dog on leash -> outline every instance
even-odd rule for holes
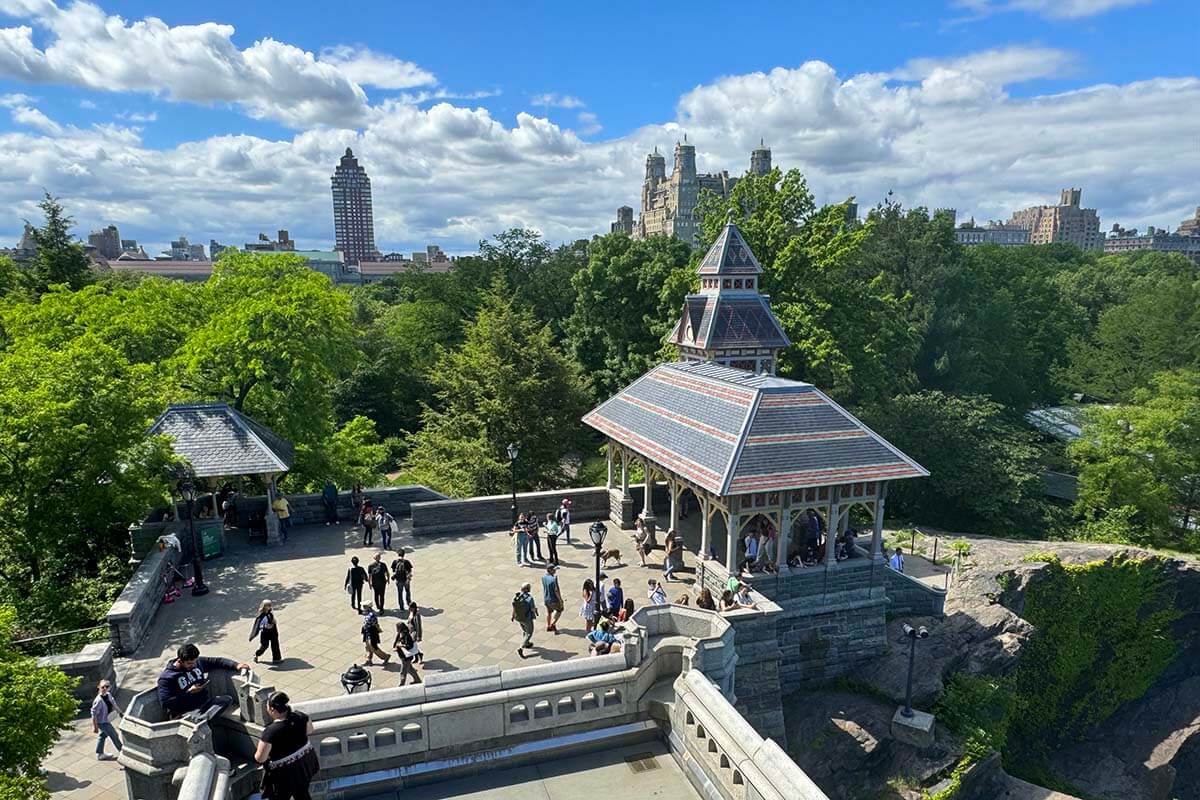
[[[619,549],[612,549],[601,551],[601,560],[603,566],[607,567],[610,560],[615,562],[620,566],[624,566]]]

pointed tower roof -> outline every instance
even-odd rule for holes
[[[697,272],[703,276],[735,275],[739,276],[760,274],[762,269],[739,229],[732,221],[732,212],[729,220],[700,263]]]

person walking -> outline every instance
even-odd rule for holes
[[[559,559],[557,549],[557,540],[560,533],[560,529],[557,520],[555,520],[553,512],[546,514],[546,521],[545,525],[547,546],[548,547],[547,556],[550,563],[559,566]]]
[[[595,585],[590,578],[584,580],[582,590],[582,603],[580,613],[585,622],[585,633],[592,630],[596,620],[597,594]]]
[[[646,567],[646,557],[648,553],[647,547],[648,537],[641,517],[639,516],[635,521],[635,531],[634,536],[635,550],[639,557],[641,567]]]
[[[560,535],[564,535],[567,544],[571,545],[570,534],[570,526],[572,501],[568,498],[563,498],[559,508],[556,512],[556,519],[559,524]]]
[[[420,654],[420,649],[408,625],[404,622],[398,622],[396,626],[396,636],[392,647],[399,657],[401,665],[400,686],[405,685],[410,675],[415,685],[422,682],[414,666]]]
[[[542,576],[543,600],[547,615],[546,624],[546,631],[557,633],[557,622],[564,611],[564,604],[556,572],[557,567],[552,563],[546,565],[546,574]]]
[[[362,623],[361,632],[366,658],[366,665],[374,666],[373,657],[378,655],[383,661],[385,667],[390,659],[389,655],[383,652],[379,647],[381,632],[380,624],[371,604],[367,604],[364,610],[365,616]]]
[[[597,588],[597,610],[600,617],[606,616],[609,612],[607,605],[607,583],[608,577],[606,572],[599,573],[599,582]]]
[[[900,573],[904,573],[904,561],[902,547],[896,547],[893,554],[889,560],[889,564],[890,568]]]
[[[391,546],[392,536],[395,531],[396,523],[394,518],[384,507],[380,506],[377,512],[377,516],[378,524],[381,536],[381,546],[383,550],[390,550]]]
[[[337,524],[338,522],[337,506],[338,502],[338,491],[332,480],[326,480],[322,492],[322,500],[326,521],[326,525]]]
[[[411,602],[408,607],[409,613],[409,617],[407,621],[413,637],[418,646],[415,660],[418,664],[423,662],[423,652],[419,646],[423,637],[423,622],[419,607],[415,602]]]
[[[738,574],[747,573],[752,573],[754,566],[758,560],[759,552],[759,536],[757,530],[751,529],[746,534],[744,538],[744,547],[745,557],[738,567]]]
[[[524,650],[533,646],[532,641],[534,630],[534,621],[537,615],[536,603],[530,593],[532,584],[525,582],[518,593],[513,597],[513,605],[512,620],[518,623],[523,633],[522,644],[517,648],[517,653],[522,659],[526,658]]]
[[[375,553],[372,561],[367,570],[368,580],[373,592],[375,608],[382,614],[385,609],[386,589],[389,582],[390,574],[387,566],[381,562],[381,553]]]
[[[291,528],[290,507],[286,498],[282,494],[278,494],[272,502],[271,507],[280,521],[280,533],[282,541],[286,543],[288,539]]]
[[[398,548],[397,556],[390,564],[392,579],[396,585],[398,608],[404,608],[413,604],[413,599],[411,587],[411,579],[413,571],[413,565],[405,556],[404,548]]]
[[[355,522],[355,526],[362,525],[362,512],[364,504],[365,495],[363,489],[362,484],[355,484],[351,491],[351,501]]]
[[[255,761],[264,765],[261,792],[262,797],[272,800],[311,800],[309,788],[312,779],[319,770],[319,761],[316,752],[309,741],[309,736],[314,735],[314,727],[307,714],[291,709],[289,696],[283,692],[274,692],[268,699],[267,712],[272,720],[264,729],[254,755]]]
[[[119,754],[123,746],[110,718],[115,714],[124,714],[112,696],[110,681],[102,680],[99,684],[97,694],[91,706],[91,716],[94,734],[97,734],[96,758],[101,761],[112,760],[117,757],[104,754],[105,740],[110,738]]]
[[[378,518],[370,501],[366,500],[364,503],[361,520],[364,530],[363,546],[370,546],[373,542],[374,531],[378,525]]]
[[[664,578],[665,581],[676,581],[675,570],[681,545],[679,538],[673,535],[668,535],[664,544],[665,549],[663,566]]]
[[[344,588],[350,595],[350,606],[361,613],[363,587],[367,580],[367,571],[360,566],[358,557],[354,555],[351,559],[351,566],[347,571]]]
[[[278,631],[270,600],[264,600],[261,604],[257,615],[254,620],[251,633],[249,637],[252,642],[257,635],[260,645],[255,654],[253,661],[259,663],[261,657],[270,646],[273,663],[278,663],[281,659]]]
[[[529,560],[534,560],[535,552],[537,561],[546,561],[543,557],[540,545],[539,524],[539,519],[535,513],[530,512],[526,516],[526,525],[528,544],[528,556]]]
[[[525,522],[526,522],[525,515],[521,514],[518,519],[517,523],[513,526],[510,532],[510,537],[515,537],[516,545],[516,561],[517,565],[522,566],[526,565],[526,549],[528,541],[528,537]]]

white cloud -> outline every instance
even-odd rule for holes
[[[80,108],[87,110],[93,110],[97,108],[97,104],[95,102],[88,99],[80,99],[79,104]]]
[[[586,104],[578,98],[571,95],[568,95],[552,92],[535,95],[530,101],[532,105],[539,106],[544,106],[569,109],[582,108],[586,107]]]
[[[1073,53],[1060,49],[1026,45],[1017,45],[982,51],[955,58],[921,58],[910,60],[902,68],[891,73],[893,77],[904,80],[922,80],[930,78],[936,73],[969,75],[989,85],[998,87],[1040,78],[1064,77],[1075,68],[1076,58]]]
[[[133,122],[152,122],[157,120],[157,112],[123,112],[117,114],[117,118],[123,120]]]
[[[581,134],[589,136],[597,133],[601,131],[603,127],[598,121],[597,115],[591,112],[584,111],[577,114],[577,119],[580,126],[579,131]]]
[[[1150,0],[957,0],[956,4],[982,15],[1003,12],[1021,11],[1052,19],[1076,19],[1098,15],[1114,9],[1147,3]]]
[[[358,84],[386,89],[406,89],[436,84],[436,79],[433,74],[412,63],[359,46],[355,47],[342,45],[323,49],[319,61],[336,66],[339,71]]]
[[[0,107],[4,107],[27,106],[37,101],[28,95],[20,93],[10,93],[8,94],[0,95]]]
[[[50,135],[61,135],[64,129],[38,109],[22,105],[18,105],[12,109],[11,115],[15,123],[31,127]]]
[[[132,22],[104,13],[98,6],[82,1],[62,9],[50,0],[0,0],[0,11],[31,21],[46,32],[48,43],[43,49],[35,45],[30,25],[0,29],[0,75],[30,83],[67,84],[108,91],[138,91],[165,95],[168,99],[206,104],[225,103],[240,106],[253,116],[275,119],[298,128],[322,124],[354,127],[365,119],[366,96],[361,86],[334,64],[324,63],[302,49],[267,38],[241,50],[233,43],[234,27],[213,23],[171,26],[154,17]]]
[[[36,109],[31,97],[12,95],[7,105],[23,127],[0,134],[0,206],[11,210],[7,239],[19,239],[21,217],[34,218],[41,186],[61,196],[83,231],[115,221],[125,236],[143,239],[150,250],[183,232],[195,241],[245,242],[261,231],[288,228],[304,247],[331,247],[332,223],[329,177],[345,147],[353,147],[373,180],[377,240],[384,249],[408,249],[435,241],[451,252],[469,251],[481,239],[516,225],[535,227],[553,241],[573,240],[606,229],[618,205],[636,205],[646,153],[656,146],[666,153],[685,134],[697,146],[700,171],[745,172],[751,149],[765,137],[778,166],[801,168],[821,203],[854,195],[867,207],[893,190],[905,205],[952,206],[979,219],[1005,217],[1012,209],[1055,198],[1062,186],[1083,186],[1085,205],[1099,207],[1104,223],[1174,226],[1196,206],[1194,175],[1200,171],[1193,131],[1178,123],[1180,110],[1200,106],[1200,77],[1163,78],[1028,97],[1010,97],[1003,86],[1071,68],[1071,54],[1030,45],[944,59],[917,59],[888,72],[842,76],[823,61],[721,78],[684,93],[671,117],[614,139],[592,141],[600,121],[579,104],[573,132],[534,113],[518,112],[512,124],[436,85],[367,105],[357,82],[288,44],[266,41],[240,51],[231,44],[232,28],[213,25],[168,28],[162,23],[126,23],[89,5],[61,11],[47,2],[27,1],[39,20],[56,15],[48,45],[22,62],[2,44],[36,40],[0,31],[0,70],[11,76],[23,64],[30,84],[63,77],[87,86],[109,73],[112,85],[201,102],[228,102],[303,126],[288,139],[225,134],[161,149],[142,142],[137,128],[112,124],[82,129],[58,124]],[[228,58],[225,73],[208,75],[199,66],[216,53]],[[164,54],[166,44],[195,44],[189,56]],[[128,46],[107,74],[116,45],[134,40],[156,45]],[[343,111],[355,129],[326,124]],[[353,91],[309,92],[313,83]]]

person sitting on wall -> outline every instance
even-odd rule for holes
[[[854,558],[856,554],[855,550],[856,546],[856,530],[850,526],[843,535],[839,549],[838,560],[844,560]]]
[[[620,652],[621,648],[620,642],[610,631],[610,622],[606,619],[602,619],[594,630],[587,634],[587,639],[589,643],[589,655],[601,655]]]
[[[233,698],[227,695],[209,696],[209,673],[213,670],[244,671],[250,669],[248,664],[225,658],[201,657],[197,646],[189,642],[178,649],[176,658],[169,661],[157,680],[157,695],[160,703],[170,719],[177,719],[197,711],[197,720],[209,721],[233,704]]]

